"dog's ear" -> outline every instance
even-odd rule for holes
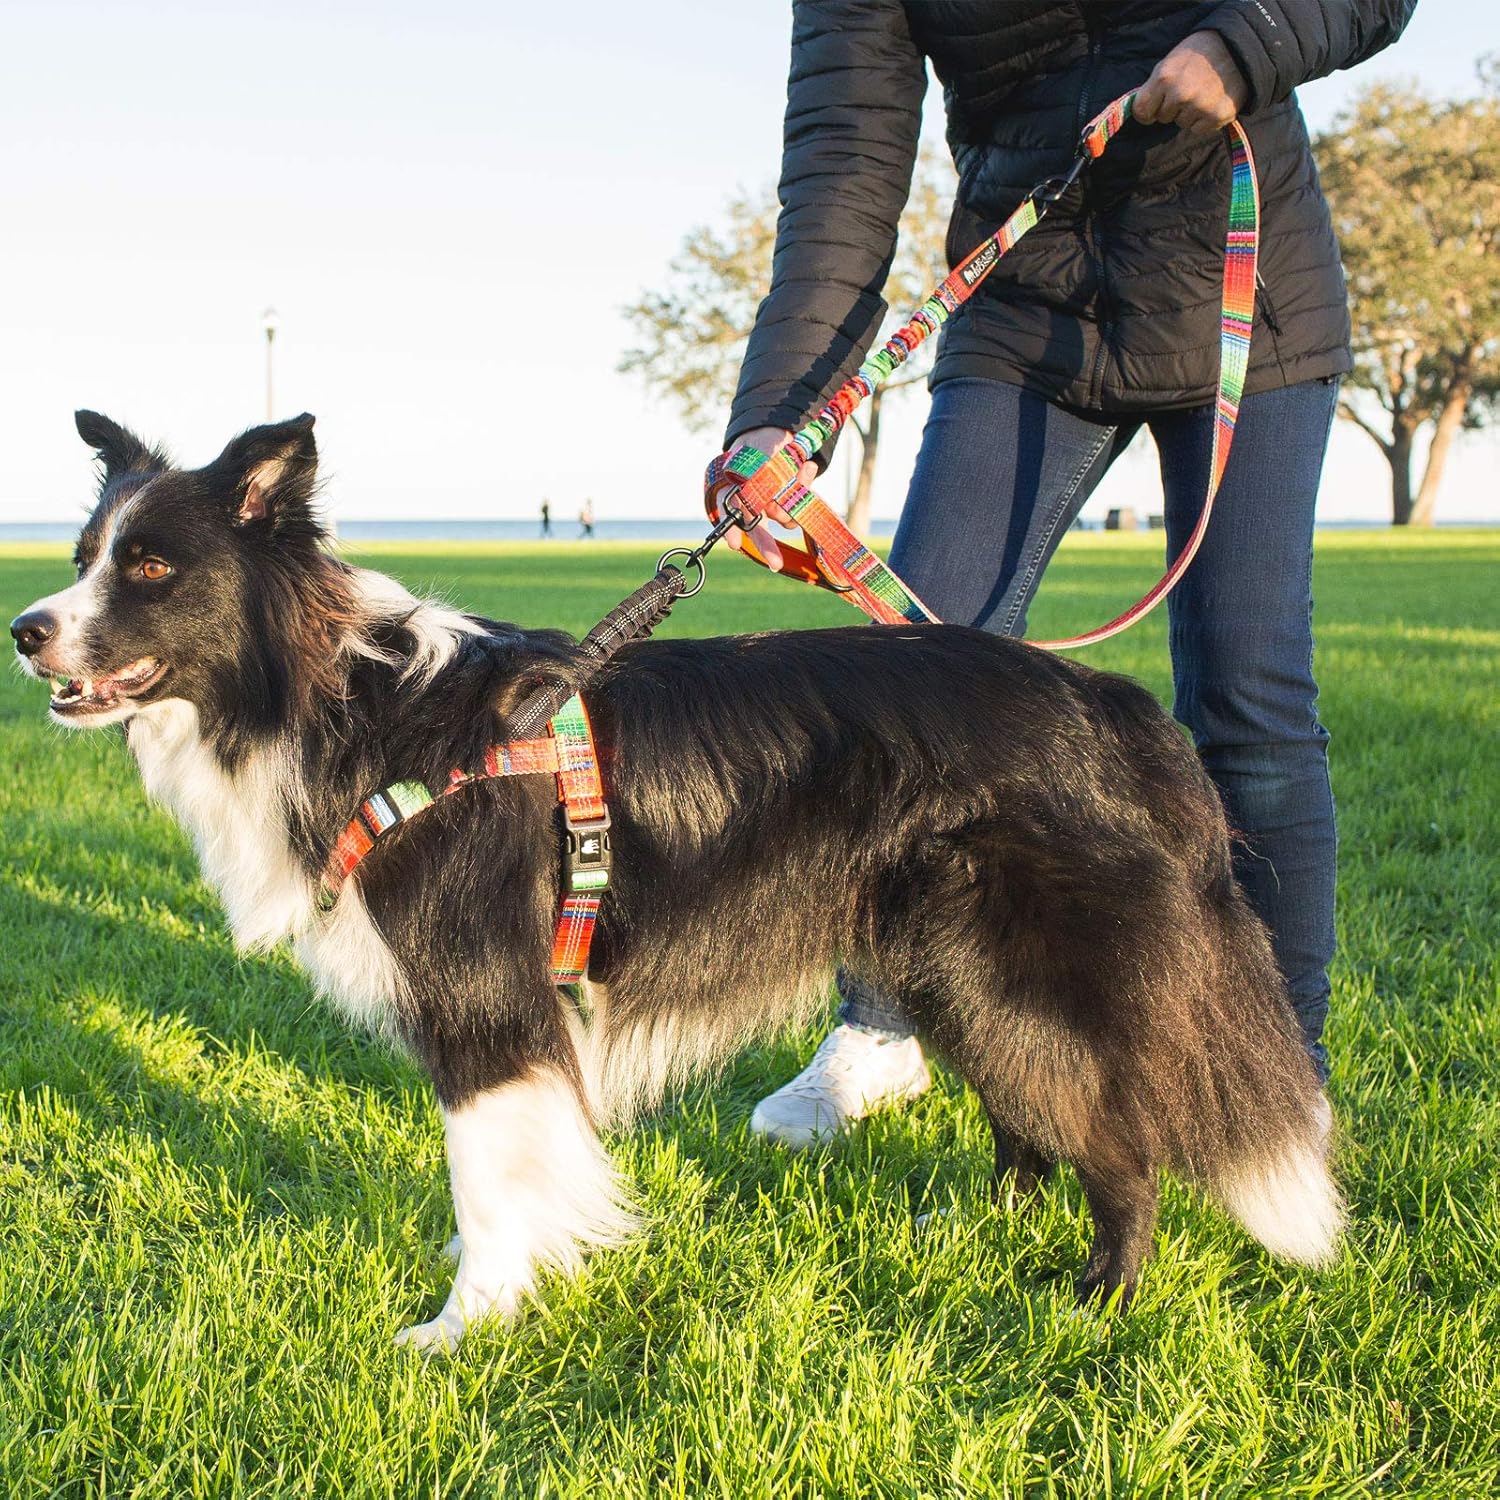
[[[317,452],[312,430],[316,418],[306,413],[286,421],[251,428],[231,441],[209,469],[231,494],[236,523],[244,525],[268,523],[275,528],[293,513],[305,511],[317,479]]]
[[[75,412],[75,423],[79,435],[96,452],[101,464],[101,490],[123,475],[158,473],[164,471],[171,465],[167,455],[159,449],[151,449],[133,433],[99,413],[82,409]]]

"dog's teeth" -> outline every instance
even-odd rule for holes
[[[94,694],[94,683],[92,678],[85,678],[82,684],[81,695],[85,697],[92,697]]]

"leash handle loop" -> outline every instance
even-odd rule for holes
[[[1101,626],[1074,636],[1031,642],[1042,649],[1056,651],[1092,645],[1126,631],[1168,597],[1183,577],[1202,545],[1229,456],[1247,374],[1254,309],[1260,224],[1260,202],[1256,167],[1247,133],[1237,119],[1228,126],[1231,148],[1231,184],[1221,296],[1220,363],[1216,394],[1209,476],[1199,516],[1187,542],[1156,584],[1131,607]],[[1100,130],[1100,151],[1127,117],[1133,94],[1111,106],[1094,124]],[[1118,124],[1113,122],[1113,112],[1123,104]]]
[[[1136,90],[1111,101],[1081,132],[1077,154],[1066,171],[1039,182],[1000,227],[953,269],[922,305],[835,393],[819,412],[772,455],[744,446],[711,461],[705,479],[705,508],[719,531],[734,506],[743,514],[741,551],[763,566],[771,567],[748,535],[772,503],[780,507],[804,532],[806,549],[779,541],[780,567],[774,570],[842,593],[879,623],[936,622],[937,617],[888,567],[865,548],[821,498],[798,481],[797,473],[847,421],[851,413],[971,296],[1001,258],[1059,201],[1130,119]],[[1200,547],[1228,456],[1248,365],[1260,220],[1258,184],[1248,136],[1237,120],[1230,124],[1232,179],[1221,305],[1220,371],[1216,395],[1211,472],[1202,510],[1190,540],[1155,587],[1132,608],[1105,625],[1075,637],[1032,643],[1050,651],[1092,644],[1127,629],[1171,593]]]

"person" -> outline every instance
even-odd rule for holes
[[[583,503],[579,515],[580,529],[580,539],[592,538],[594,534],[594,505],[592,499],[586,498]]]
[[[724,441],[774,451],[857,367],[887,311],[881,297],[916,153],[927,60],[942,84],[958,185],[946,245],[951,265],[981,242],[1039,180],[1070,165],[1082,126],[1112,99],[1140,85],[1131,123],[945,327],[931,378],[931,407],[891,555],[892,566],[942,619],[1016,636],[1057,543],[1115,458],[1144,425],[1159,448],[1169,557],[1178,554],[1198,516],[1210,466],[1230,156],[1225,124],[1242,118],[1260,170],[1262,237],[1250,366],[1227,470],[1202,550],[1168,603],[1175,715],[1190,730],[1237,833],[1236,872],[1271,935],[1312,1059],[1326,1082],[1325,1026],[1334,940],[1335,820],[1312,666],[1311,565],[1314,504],[1341,377],[1351,370],[1348,313],[1338,251],[1294,88],[1370,57],[1400,36],[1416,0],[1204,0],[1200,3],[1063,3],[1000,6],[957,0],[795,0],[773,279],[747,344]],[[795,1147],[808,1144],[929,1087],[928,1065],[898,1003],[842,974],[840,1019],[802,1073],[756,1105],[751,1128]],[[774,538],[762,528],[756,543],[775,560]],[[827,449],[802,474],[813,481]]]
[[[541,529],[540,534],[543,539],[550,538],[552,534],[550,502],[544,498],[540,506]]]

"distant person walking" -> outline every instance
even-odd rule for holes
[[[540,511],[541,527],[540,534],[543,539],[551,538],[552,532],[550,500],[544,499],[541,503]]]
[[[594,535],[594,505],[591,499],[585,499],[579,513],[580,533],[580,539],[591,539]]]

